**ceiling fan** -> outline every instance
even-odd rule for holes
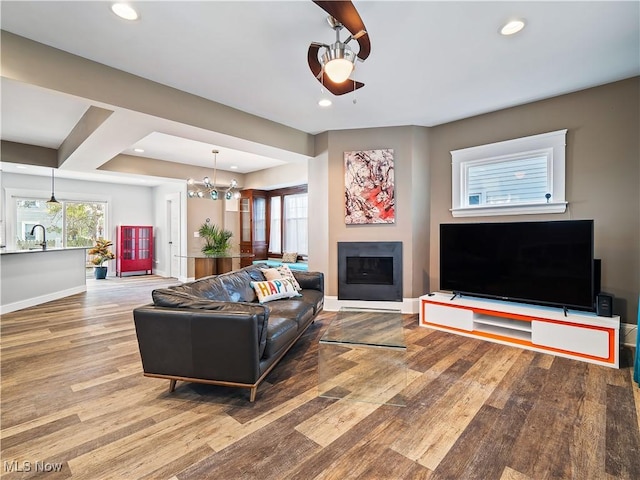
[[[328,21],[331,28],[335,31],[336,39],[335,43],[331,44],[312,42],[309,47],[308,54],[308,64],[314,76],[328,90],[335,95],[342,95],[363,87],[364,83],[353,80],[349,77],[355,67],[356,60],[364,61],[369,56],[371,47],[369,37],[362,19],[351,1],[312,1],[329,14]],[[357,54],[353,52],[348,44],[352,40],[356,40],[359,46],[359,50]],[[344,42],[340,41],[340,32],[345,27],[350,34]],[[324,51],[320,60],[318,55],[322,47]]]

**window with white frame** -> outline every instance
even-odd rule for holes
[[[543,134],[452,151],[452,213],[454,217],[545,213],[562,213],[566,210],[565,191],[565,161],[566,129]]]
[[[270,228],[269,251],[275,253],[282,253],[282,243],[281,238],[282,234],[281,211],[281,196],[274,196],[270,198]]]
[[[307,255],[308,251],[308,198],[306,185],[302,186],[291,187],[268,192],[269,207],[269,242],[268,251],[270,255],[278,256],[284,252],[296,252],[300,255]]]
[[[20,249],[34,248],[42,243],[41,230],[37,230],[32,234],[34,225],[39,224],[44,226],[48,247],[60,248],[90,246],[94,244],[96,239],[104,236],[107,203],[95,201],[74,201],[62,200],[58,203],[47,203],[46,198],[26,197],[12,197],[15,205],[15,239],[10,246]]]
[[[289,195],[284,196],[284,250],[287,252],[298,252],[298,254],[307,254],[308,250],[308,219],[307,215],[308,209],[308,196],[306,192],[301,194]]]

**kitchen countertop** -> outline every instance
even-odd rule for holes
[[[16,254],[31,253],[40,253],[65,251],[70,250],[74,250],[89,249],[94,247],[70,247],[66,248],[47,248],[45,251],[40,248],[34,249],[16,249],[0,248],[0,255]]]

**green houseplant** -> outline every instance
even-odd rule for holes
[[[111,241],[104,239],[97,239],[93,248],[88,251],[89,255],[93,255],[91,262],[95,265],[94,272],[95,279],[105,279],[107,272],[107,266],[104,266],[104,262],[115,258],[115,254],[108,249],[113,245]]]
[[[200,251],[207,256],[217,256],[226,254],[231,247],[231,243],[230,241],[233,235],[231,231],[222,228],[208,222],[201,225],[199,229],[199,236],[205,240],[205,244]]]

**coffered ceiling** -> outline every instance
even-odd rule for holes
[[[355,93],[336,97],[324,91],[308,69],[306,54],[311,41],[331,43],[335,34],[327,25],[325,12],[308,0],[282,2],[156,1],[130,2],[142,17],[133,23],[122,20],[110,12],[110,2],[2,1],[0,22],[3,30],[85,58],[311,134],[332,130],[401,125],[431,126],[640,75],[640,3],[635,1],[615,2],[506,2],[354,1],[371,37],[371,54],[365,63],[358,63],[353,77],[366,85]],[[92,171],[118,154],[137,155],[181,164],[207,166],[212,146],[220,148],[220,167],[246,173],[297,160],[303,157],[198,128],[132,112],[116,112],[108,135],[86,147],[95,149],[92,163],[83,169]],[[90,106],[108,107],[89,99],[8,79],[2,70],[2,140],[58,148]],[[525,20],[525,30],[509,38],[499,34],[500,26],[513,17]],[[334,102],[329,108],[320,108],[317,102],[325,96]]]

